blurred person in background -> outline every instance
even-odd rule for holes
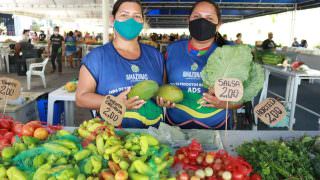
[[[228,39],[227,34],[224,34],[223,37],[223,39],[227,41]]]
[[[37,32],[33,32],[31,36],[32,38],[32,42],[37,42],[39,40],[38,37]]]
[[[31,43],[30,34],[30,30],[28,29],[24,29],[22,35],[22,40],[19,42],[27,42]]]
[[[298,42],[296,37],[295,36],[293,43],[292,42],[292,47],[300,47],[300,46],[299,42]]]
[[[69,62],[71,68],[74,68],[73,61],[74,54],[75,54],[77,50],[76,45],[76,38],[71,30],[67,35],[67,37],[65,39],[66,51],[65,56],[66,54],[67,59]]]
[[[76,39],[76,50],[77,48],[76,56],[74,57],[78,58],[78,62],[80,63],[82,58],[82,52],[83,50],[81,45],[83,42],[82,33],[80,31],[76,30],[75,31],[74,35]]]
[[[274,33],[270,32],[268,34],[268,39],[264,40],[262,44],[262,48],[265,50],[274,50],[277,46],[275,42],[273,40],[273,34]]]
[[[48,49],[49,55],[51,55],[52,70],[51,73],[54,73],[56,70],[56,62],[57,60],[58,67],[58,71],[61,75],[62,71],[62,58],[64,55],[64,46],[65,48],[64,42],[64,38],[59,33],[59,27],[57,26],[54,27],[54,32],[51,36],[48,43]]]
[[[180,37],[180,39],[188,39],[188,37],[184,31],[183,33]]]
[[[236,36],[237,40],[236,38],[235,44],[239,44],[237,45],[242,44],[243,44],[242,38],[242,34],[240,33],[239,32]]]
[[[308,46],[308,45],[307,41],[303,39],[302,41],[301,39],[301,42],[300,47],[307,48]]]
[[[39,36],[39,41],[45,41],[46,39],[46,35],[43,30],[41,30]]]

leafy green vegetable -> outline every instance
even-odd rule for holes
[[[224,78],[236,78],[242,81],[244,86],[244,97],[239,101],[242,103],[252,100],[260,90],[263,86],[264,78],[263,68],[259,65],[252,62],[253,58],[250,47],[243,45],[236,46],[225,46],[217,48],[214,53],[210,56],[206,65],[201,73],[202,80],[205,87],[213,87],[217,79]]]
[[[263,86],[264,80],[264,71],[261,65],[260,65],[253,62],[251,64],[251,69],[249,73],[249,78],[243,82],[244,90],[244,94],[242,99],[241,102],[247,102],[252,100],[259,92]]]
[[[252,59],[251,49],[247,46],[242,45],[238,46],[225,46],[217,48],[214,52],[209,58],[207,64],[201,73],[204,84],[207,87],[213,87],[216,80],[220,78],[237,78],[242,81],[246,80],[249,75],[249,70]]]
[[[270,141],[268,142],[260,140],[242,144],[242,145],[236,148],[237,153],[249,162],[253,166],[254,170],[260,174],[264,180],[285,179],[292,179],[311,180],[315,179],[315,171],[313,167],[312,161],[309,155],[315,140],[307,136],[297,140],[287,141],[280,140],[278,141]]]

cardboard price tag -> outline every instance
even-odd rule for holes
[[[240,101],[243,96],[243,85],[241,81],[235,78],[220,78],[222,79],[218,79],[215,83],[215,94],[218,99],[222,101],[231,101],[235,102]]]
[[[117,126],[121,125],[122,121],[123,118],[126,111],[126,106],[115,97],[110,95],[108,95],[104,98],[103,102],[100,107],[100,113],[101,117],[109,123],[115,126]]]
[[[273,98],[268,98],[262,102],[255,107],[254,110],[256,116],[267,125],[274,125],[276,124],[283,119],[286,115],[286,111],[284,106],[279,102]]]
[[[0,97],[4,99],[12,99],[10,100],[17,99],[20,95],[21,86],[20,82],[14,79],[9,78],[5,77],[1,77],[3,78],[0,78]]]

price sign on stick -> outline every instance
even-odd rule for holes
[[[286,115],[286,111],[284,106],[279,102],[273,98],[268,98],[262,102],[255,107],[254,110],[255,115],[262,121],[266,124],[269,125],[274,125],[276,124],[283,119]]]
[[[117,126],[121,125],[126,109],[125,105],[121,102],[115,97],[110,95],[107,95],[104,99],[100,107],[100,113],[101,117],[109,123],[115,126]]]
[[[7,103],[8,98],[9,99],[14,100],[12,99],[17,99],[20,95],[21,86],[20,82],[14,79],[9,78],[5,77],[1,77],[0,80],[0,98],[5,99],[5,103],[3,111],[3,115],[5,115]]]
[[[17,99],[20,95],[21,86],[20,82],[14,79],[3,77],[1,78],[0,79],[0,97],[4,99],[12,99],[10,100]]]
[[[233,78],[220,78],[222,79],[218,79],[215,83],[215,94],[218,99],[222,101],[231,101],[236,102],[240,100],[243,96],[243,86],[241,81],[237,79]]]
[[[226,101],[226,114],[225,119],[226,123],[225,128],[225,137],[226,135],[228,125],[227,121],[228,115],[228,109],[229,101],[234,102],[240,101],[243,96],[243,86],[242,81],[239,80],[235,78],[222,78],[217,80],[216,80],[214,88],[215,94],[215,95],[218,99],[222,101]]]

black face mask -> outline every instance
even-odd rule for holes
[[[214,37],[216,33],[216,25],[209,21],[204,18],[200,18],[189,22],[189,27],[190,35],[194,38],[199,41],[204,41]]]

